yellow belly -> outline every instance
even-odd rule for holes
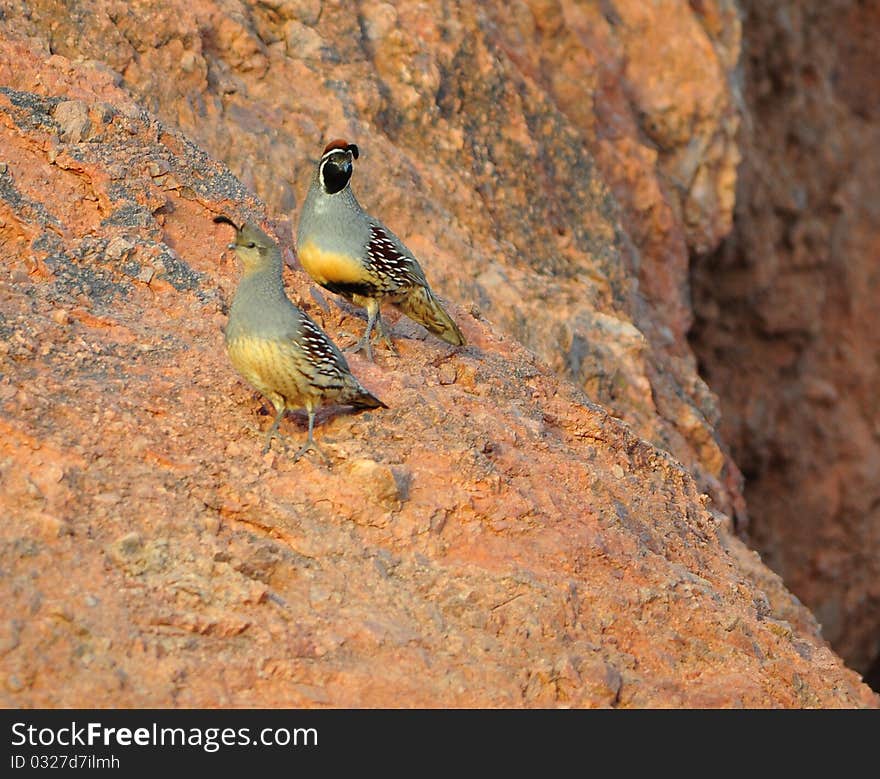
[[[322,250],[311,241],[307,241],[303,246],[299,247],[297,252],[301,265],[312,278],[319,284],[356,284],[369,281],[369,277],[365,269],[359,260],[344,254]]]
[[[314,387],[302,371],[303,364],[298,361],[287,343],[257,338],[241,337],[227,343],[227,349],[230,360],[242,376],[254,387],[272,400],[273,404],[282,398],[286,399],[289,405],[294,406],[301,404],[315,392]]]

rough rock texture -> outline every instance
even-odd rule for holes
[[[8,2],[7,34],[55,57],[49,72],[38,77],[21,64],[10,70],[3,84],[58,95],[63,70],[76,61],[116,83],[170,125],[178,127],[231,169],[281,220],[281,235],[288,236],[324,142],[339,135],[357,141],[363,153],[354,182],[357,193],[418,253],[435,286],[450,298],[476,304],[488,320],[523,343],[654,443],[666,448],[691,469],[721,510],[745,520],[739,473],[716,438],[716,401],[699,377],[685,335],[689,326],[688,248],[710,250],[730,228],[735,180],[737,115],[727,81],[739,52],[739,21],[729,0],[691,5],[680,0],[597,2],[491,2],[398,3],[316,0],[119,2],[96,0],[69,5],[57,0]]]
[[[698,320],[694,341],[709,382],[723,397],[723,432],[746,476],[753,540],[768,562],[815,612],[826,636],[853,667],[866,672],[880,655],[880,285],[880,2],[747,2],[746,49],[743,64],[748,119],[743,136],[743,159],[734,234],[718,252],[696,265],[694,302]]]
[[[361,416],[325,415],[319,438],[334,457],[333,467],[274,453],[260,458],[259,404],[231,370],[221,347],[223,309],[238,273],[217,258],[229,236],[209,218],[220,211],[259,218],[259,205],[228,173],[175,132],[135,108],[83,100],[75,111],[61,101],[0,89],[0,148],[9,165],[3,175],[1,425],[2,528],[2,699],[6,706],[374,706],[383,705],[520,706],[856,706],[876,703],[868,688],[823,644],[809,615],[730,533],[684,468],[557,377],[523,348],[454,306],[471,346],[457,354],[411,330],[400,339],[400,358],[373,365],[353,357],[354,370],[393,408]],[[302,276],[291,279],[293,293],[334,333],[356,324],[345,312],[310,303]],[[89,135],[80,141],[60,141],[67,118],[88,116]],[[288,433],[302,437],[302,425],[289,421]]]
[[[736,118],[726,80],[738,51],[738,21],[729,3],[625,3],[445,4],[441,22],[426,5],[316,2],[58,3],[3,3],[0,69],[0,185],[0,501],[12,521],[3,525],[0,667],[7,705],[254,706],[312,705],[875,706],[878,700],[825,644],[811,615],[734,535],[722,510],[742,514],[737,472],[716,439],[717,410],[687,348],[687,251],[713,248],[731,223]],[[399,320],[400,358],[351,359],[354,370],[392,409],[354,417],[324,413],[317,437],[334,455],[334,467],[258,453],[268,417],[225,360],[220,329],[238,271],[219,259],[229,235],[209,221],[218,212],[259,219],[290,248],[291,222],[322,142],[335,135],[350,135],[364,150],[355,182],[359,193],[415,250],[472,344],[457,354]],[[352,313],[316,299],[301,272],[288,276],[292,294],[340,340],[364,326]]]

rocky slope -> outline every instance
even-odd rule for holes
[[[686,247],[713,248],[730,226],[738,150],[733,138],[738,122],[727,80],[739,53],[738,20],[731,2],[703,3],[699,12],[677,0],[647,6],[639,0],[613,3],[540,2],[439,4],[292,0],[261,2],[79,2],[72,9],[58,0],[9,2],[6,35],[97,71],[169,124],[183,130],[267,203],[286,237],[326,139],[341,136],[357,142],[364,154],[353,185],[366,203],[381,204],[383,217],[424,259],[433,280],[448,296],[477,305],[488,320],[532,349],[650,440],[671,451],[691,469],[722,510],[744,516],[738,471],[716,440],[716,401],[699,378],[685,337],[690,321]],[[3,83],[29,90],[42,79],[17,63]]]
[[[421,5],[302,3],[200,3],[149,5],[85,2],[68,15],[57,3],[6,3],[0,64],[1,256],[0,340],[0,498],[13,521],[3,527],[2,669],[6,705],[240,705],[876,706],[876,699],[825,645],[811,616],[732,533],[725,511],[743,516],[737,473],[716,439],[717,412],[687,350],[686,251],[713,248],[730,224],[735,119],[725,75],[736,59],[738,22],[726,4],[660,4],[649,18],[638,5],[516,4],[509,15],[449,3],[441,23]],[[222,249],[229,237],[209,220],[219,211],[257,219],[275,231],[288,251],[290,292],[340,340],[363,326],[354,314],[313,296],[290,251],[291,221],[322,142],[346,134],[363,147],[357,189],[415,249],[471,341],[457,354],[403,320],[396,324],[401,354],[351,366],[391,409],[355,417],[325,414],[317,436],[333,454],[334,467],[259,453],[265,409],[232,371],[223,353],[221,327],[238,271]],[[688,81],[685,57],[656,79],[645,37],[656,27],[699,52],[708,69]],[[593,109],[578,104],[570,75],[595,74]],[[571,60],[569,77],[552,79]]]

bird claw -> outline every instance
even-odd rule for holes
[[[317,445],[313,440],[309,440],[301,447],[293,457],[293,463],[298,462],[307,451],[314,450],[323,459],[326,465],[330,466],[332,463],[328,456]]]
[[[272,440],[277,438],[281,444],[285,453],[289,450],[289,445],[285,437],[278,430],[272,430],[266,437],[265,443],[261,453],[263,455],[267,454],[270,450]]]
[[[379,319],[376,324],[375,331],[376,329],[377,340],[380,340],[387,347],[390,352],[396,356],[399,355],[390,334],[390,329],[385,326],[383,320]]]
[[[354,344],[344,349],[343,351],[352,353],[365,352],[368,359],[372,362],[374,361],[371,339],[365,335]],[[379,331],[377,327],[376,340],[382,343],[394,356],[398,356],[398,351],[391,338],[389,333],[383,328]]]
[[[356,353],[361,351],[365,352],[368,359],[372,362],[374,361],[370,340],[365,337],[363,337],[354,344],[344,349],[344,352]]]

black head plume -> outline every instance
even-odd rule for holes
[[[225,215],[220,215],[214,217],[213,222],[216,223],[228,224],[234,227],[237,232],[241,230],[241,229],[232,219]]]

